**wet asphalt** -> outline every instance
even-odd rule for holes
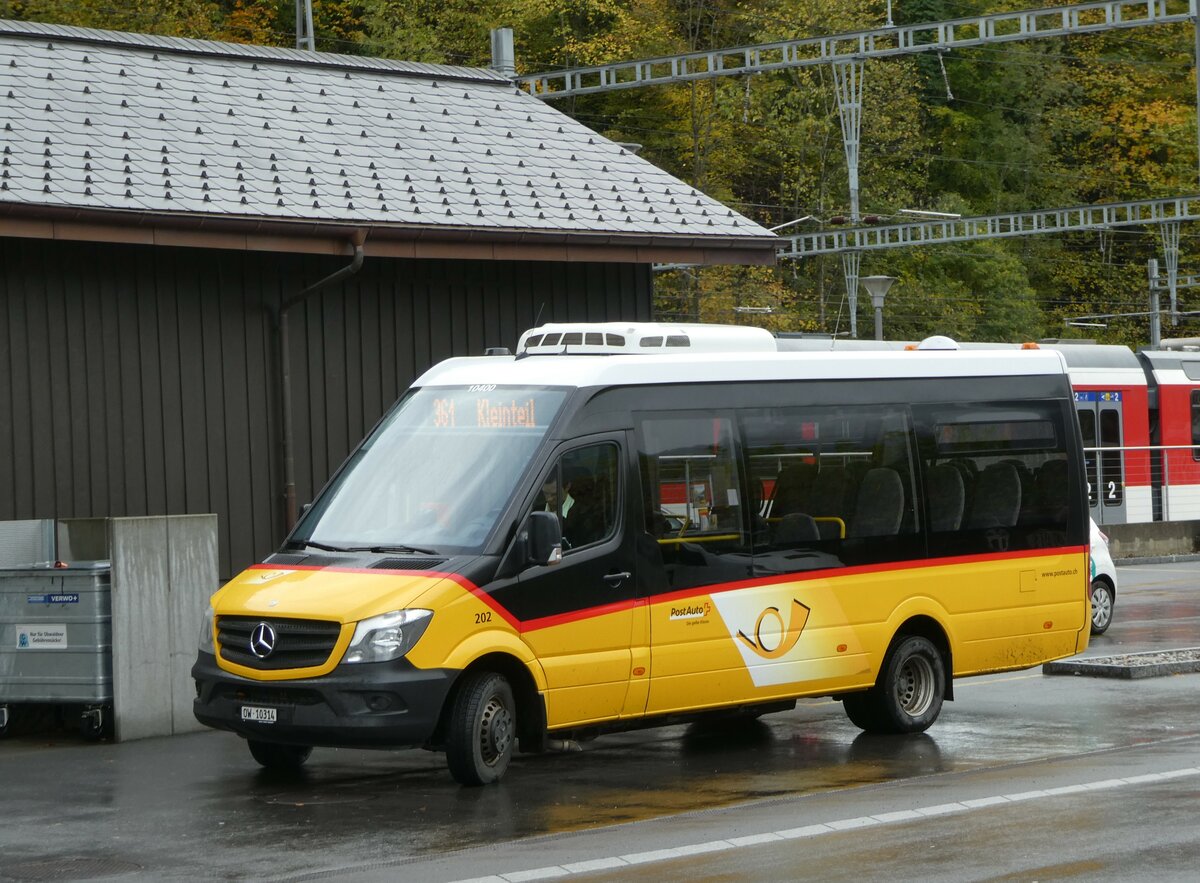
[[[488,856],[504,857],[508,868],[539,869],[541,856],[603,834],[618,852],[622,844],[650,842],[654,831],[685,840],[718,816],[740,826],[758,813],[801,812],[821,804],[834,814],[869,795],[924,794],[943,782],[987,781],[994,790],[1022,779],[1036,764],[1070,762],[1081,781],[1097,781],[1149,763],[1143,748],[1172,753],[1160,763],[1200,763],[1200,674],[1135,681],[1045,676],[1038,670],[956,681],[956,699],[927,734],[896,739],[861,735],[832,700],[802,701],[796,710],[733,728],[692,725],[603,737],[570,751],[517,758],[500,785],[470,790],[452,782],[440,756],[418,751],[379,752],[317,749],[300,775],[282,777],[261,770],[235,735],[208,733],[120,744],[86,743],[77,734],[43,727],[0,743],[0,880],[91,879],[453,879],[496,872]],[[1087,656],[1200,646],[1200,562],[1122,567],[1116,614],[1108,634],[1094,639]],[[768,852],[748,872],[743,855],[688,868],[689,877],[780,876],[790,860]],[[1161,833],[1195,815],[1196,780],[1168,801],[1152,800],[1162,818],[1148,824]],[[946,867],[944,879],[981,879],[988,875],[962,864]],[[663,872],[648,868],[607,872],[617,878],[644,879]],[[825,872],[854,870],[845,856],[833,857]]]

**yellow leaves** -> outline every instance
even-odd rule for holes
[[[794,308],[795,293],[785,281],[791,275],[792,267],[748,266],[716,266],[690,269],[661,274],[655,278],[656,314],[664,319],[679,321],[699,321],[707,323],[752,325],[774,331],[817,331],[817,323],[813,317],[803,317]]]
[[[1102,110],[1096,127],[1089,138],[1088,153],[1094,163],[1106,176],[1129,183],[1139,183],[1154,188],[1171,188],[1162,174],[1183,151],[1191,152],[1195,146],[1190,136],[1193,112],[1177,102],[1165,99],[1143,102],[1135,98],[1115,101]]]
[[[291,45],[290,41],[273,30],[275,22],[276,10],[273,0],[237,0],[216,35],[215,39],[241,43],[264,45]]]

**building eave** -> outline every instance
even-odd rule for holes
[[[631,234],[409,225],[405,224],[335,223],[113,210],[101,210],[0,202],[0,237],[25,238],[251,251],[346,255],[352,252],[352,241],[364,236],[367,257],[487,260],[624,263],[665,263],[774,265],[778,237]]]

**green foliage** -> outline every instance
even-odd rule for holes
[[[975,215],[1195,193],[1197,146],[1192,26],[1183,25],[1022,42],[867,62],[860,155],[861,213],[897,223],[904,207]],[[491,27],[513,27],[519,71],[528,72],[855,31],[884,24],[885,0],[313,0],[318,49],[453,64],[487,65]],[[643,156],[768,226],[813,216],[783,233],[809,232],[849,212],[846,163],[830,67],[814,66],[767,74],[627,90],[556,102],[556,106],[613,139],[643,145]],[[897,276],[884,313],[888,336],[910,338],[941,332],[965,339],[1023,340],[1034,337],[1083,335],[1136,345],[1146,339],[1146,318],[1113,319],[1106,327],[1079,329],[1064,324],[1073,316],[1146,310],[1145,261],[1162,253],[1153,227],[1099,233],[1043,236],[865,253],[862,272]],[[717,267],[662,275],[655,284],[662,317],[753,322],[787,330],[845,330],[847,302],[840,258],[823,257],[766,268]],[[293,0],[0,0],[0,17],[292,46]],[[892,0],[895,23],[912,24],[1039,6],[1027,0]],[[1196,269],[1197,241],[1186,227],[1179,267],[1184,274]],[[865,291],[859,295],[859,330],[868,334],[873,319]]]

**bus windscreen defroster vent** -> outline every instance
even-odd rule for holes
[[[446,559],[409,557],[393,558],[384,559],[371,565],[371,569],[412,570],[430,570],[444,563]]]

